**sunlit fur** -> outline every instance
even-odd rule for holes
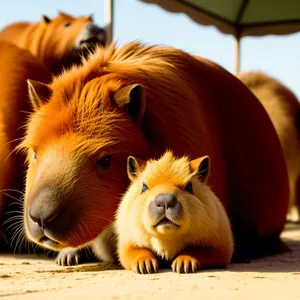
[[[0,241],[0,248],[4,250],[5,246],[2,233],[2,227],[4,215],[4,211],[6,211],[5,220],[13,221],[16,214],[22,219],[22,210],[18,207],[9,205],[23,196],[25,167],[24,162],[26,157],[15,151],[16,147],[25,133],[25,123],[32,109],[30,102],[27,95],[27,78],[48,82],[51,80],[51,74],[38,58],[35,57],[28,52],[9,43],[1,41],[0,44],[0,136]],[[4,227],[8,227],[8,235],[7,239],[15,237],[9,234],[14,229],[13,222]],[[15,212],[13,217],[11,211]],[[6,213],[9,208],[10,213]]]
[[[121,263],[126,269],[131,269],[132,265],[126,265],[126,251],[129,246],[134,246],[140,248],[148,248],[157,256],[171,262],[185,249],[192,246],[202,248],[206,247],[218,250],[221,254],[225,266],[230,262],[233,251],[233,240],[229,221],[223,206],[220,201],[205,182],[201,182],[197,175],[197,171],[191,169],[188,157],[175,158],[171,151],[167,151],[159,160],[154,160],[148,161],[146,166],[132,183],[122,199],[116,214],[116,228],[118,235],[118,253]],[[182,214],[175,222],[180,226],[169,229],[160,228],[160,226],[154,227],[155,221],[150,212],[150,204],[159,193],[172,193],[182,205]],[[184,188],[191,181],[193,188],[193,194],[187,192]],[[146,183],[149,189],[141,193],[143,183]]]
[[[19,22],[8,25],[0,32],[0,40],[6,40],[20,47],[29,51],[34,55],[39,57],[52,72],[57,73],[61,71],[61,67],[66,65],[72,63],[72,57],[71,57],[75,42],[83,28],[89,23],[94,21],[89,17],[84,16],[76,18],[61,12],[58,16],[54,18],[48,23],[46,23],[42,16],[40,21],[35,23],[23,22]],[[71,23],[71,25],[67,27],[63,26],[67,23]]]
[[[37,194],[47,186],[68,196],[63,198],[74,223],[70,229],[66,223],[51,237],[66,247],[80,247],[93,240],[113,218],[116,207],[129,182],[126,173],[126,161],[129,154],[145,160],[162,155],[166,148],[172,149],[177,156],[188,154],[192,159],[208,154],[211,159],[211,175],[208,182],[229,213],[238,242],[247,248],[259,249],[257,238],[279,234],[284,226],[288,198],[288,183],[284,159],[277,136],[267,115],[257,100],[240,81],[220,67],[203,59],[197,59],[180,50],[168,47],[144,45],[135,41],[118,48],[113,44],[107,49],[99,48],[79,67],[75,67],[55,78],[50,87],[53,92],[50,100],[30,117],[26,136],[20,147],[27,152],[29,165],[27,174],[25,198],[25,220],[29,222],[28,211]],[[131,84],[139,84],[145,91],[146,110],[141,128],[114,99],[114,93]],[[105,155],[112,155],[112,166],[107,170],[96,171],[96,161]],[[52,197],[45,205],[61,203],[60,198]],[[251,122],[254,118],[259,130],[254,130]],[[33,237],[27,228],[28,235],[38,243],[38,235]],[[37,160],[33,160],[33,150],[37,155]]]
[[[279,137],[281,144],[284,153],[289,175],[290,193],[290,211],[293,206],[297,206],[298,212],[298,219],[300,216],[300,103],[296,96],[284,85],[275,79],[261,72],[246,72],[238,74],[238,77],[258,98],[268,113],[273,123]]]

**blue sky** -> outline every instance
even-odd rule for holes
[[[195,23],[183,14],[171,14],[154,5],[148,5],[138,0],[115,0],[115,18],[114,37],[121,45],[131,40],[138,39],[146,42],[163,44],[173,46],[214,61],[232,73],[234,69],[234,41],[232,36],[223,34],[211,26],[201,26]],[[242,39],[241,71],[259,70],[263,71],[278,79],[287,86],[300,98],[300,33],[284,36],[248,37]],[[55,16],[59,9],[75,16],[93,14],[96,23],[103,26],[103,0],[86,0],[82,1],[74,0],[53,0],[49,1],[33,0],[22,1],[18,0],[9,0],[1,4],[0,19],[0,28],[11,22],[22,20],[37,21],[43,13],[51,17]]]

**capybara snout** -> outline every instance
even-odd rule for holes
[[[29,211],[29,215],[32,221],[36,223],[43,228],[47,228],[49,223],[54,223],[61,213],[63,208],[63,204],[58,201],[54,202],[52,201],[52,205],[47,204],[51,202],[48,200],[52,199],[56,199],[57,197],[55,190],[46,188],[41,190],[38,194],[34,199],[30,207]]]
[[[150,214],[156,222],[155,226],[156,225],[161,222],[164,221],[172,221],[179,217],[181,217],[180,216],[182,212],[182,204],[178,201],[176,196],[172,193],[159,193],[150,204]]]
[[[90,47],[95,46],[98,44],[105,46],[105,39],[106,41],[105,31],[101,28],[95,24],[91,23],[89,23],[84,27],[75,43],[75,47],[79,49],[83,49],[87,48],[90,49]]]

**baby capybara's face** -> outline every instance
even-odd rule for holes
[[[127,193],[124,197],[120,207],[122,218],[127,218],[129,223],[132,223],[131,228],[139,228],[148,235],[162,238],[182,235],[191,230],[191,226],[201,226],[201,221],[198,216],[206,216],[205,206],[207,198],[206,195],[207,188],[206,184],[200,181],[198,169],[192,169],[191,165],[186,157],[176,159],[171,152],[166,152],[159,160],[153,161],[149,161],[144,167],[138,164],[137,160],[128,161],[128,173],[132,183]],[[197,220],[193,217],[197,215]],[[209,158],[205,158],[204,162]]]
[[[124,104],[126,96],[139,98],[138,86],[127,88],[118,95],[113,89],[118,89],[121,83],[111,87],[107,82],[108,89],[98,89],[102,84],[96,80],[86,84],[82,90],[78,89],[67,100],[63,89],[56,89],[55,82],[51,87],[51,91],[47,86],[35,83],[35,91],[40,94],[43,89],[47,89],[51,99],[46,103],[40,103],[40,98],[34,102],[35,111],[29,122],[25,139],[21,145],[27,151],[28,167],[26,182],[24,219],[26,232],[29,238],[39,244],[49,248],[58,250],[65,247],[80,247],[93,240],[112,220],[119,200],[129,183],[126,170],[127,157],[132,153],[146,153],[147,149],[142,133],[133,119],[119,107],[113,102],[120,100]],[[34,89],[31,85],[31,97]]]

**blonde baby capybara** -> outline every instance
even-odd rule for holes
[[[298,214],[298,221],[300,216],[300,105],[299,101],[292,91],[277,80],[261,72],[247,72],[238,74],[238,77],[254,94],[258,98],[270,117],[279,137],[284,154],[288,172],[289,178],[290,195],[288,220],[296,219],[292,215],[292,208],[296,206]]]
[[[204,156],[190,161],[187,157],[176,158],[171,151],[167,151],[160,159],[146,162],[131,156],[128,159],[127,169],[131,184],[120,203],[116,216],[115,226],[118,237],[118,255],[123,268],[144,274],[158,271],[160,260],[170,262],[173,272],[184,273],[195,272],[199,269],[213,267],[224,267],[230,262],[233,252],[233,238],[229,220],[222,204],[206,183],[209,173],[209,156]]]

